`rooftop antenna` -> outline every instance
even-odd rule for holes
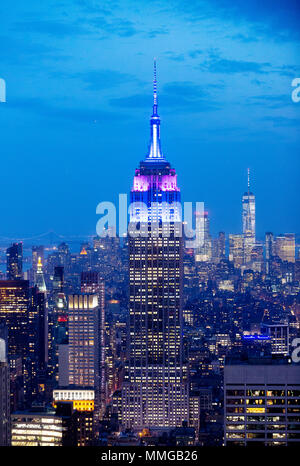
[[[154,72],[153,85],[153,112],[156,116],[157,112],[157,73],[156,58],[154,58],[154,67],[153,74]]]
[[[250,168],[247,169],[248,183],[248,196],[250,193]]]

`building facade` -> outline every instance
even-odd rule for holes
[[[285,233],[287,234],[277,236],[275,241],[275,245],[276,255],[279,256],[282,261],[285,261],[294,263],[295,261],[295,234],[289,233]]]
[[[229,234],[229,260],[234,263],[234,267],[239,268],[243,265],[244,261],[244,237],[243,235],[233,234]]]
[[[288,359],[260,358],[255,360],[239,361],[228,361],[224,370],[224,417],[225,445],[263,445],[270,446],[277,445],[281,446],[299,443],[300,439],[300,409],[299,405],[300,389],[300,374],[299,365],[288,363]]]
[[[55,413],[39,413],[21,412],[12,414],[12,446],[63,446],[64,427],[62,418],[55,415]]]
[[[69,295],[69,385],[73,385],[83,387],[99,387],[99,357],[98,353],[99,347],[98,320],[98,296],[95,294],[85,294],[83,295]]]
[[[4,281],[0,281],[0,319],[4,321],[8,329],[8,356],[16,355],[21,356],[24,360],[29,354],[28,342],[29,332],[29,302],[30,298],[29,289],[29,282],[24,280],[8,280]]]
[[[105,350],[105,285],[98,272],[91,271],[81,272],[81,293],[97,294],[98,300],[98,307],[99,311],[97,320],[99,326],[98,331],[99,353],[99,376],[100,418],[104,414],[106,399],[106,385]]]

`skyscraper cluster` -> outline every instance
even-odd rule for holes
[[[78,246],[66,241],[59,244],[31,245],[31,251],[25,243],[14,243],[4,251],[6,270],[0,282],[0,444],[37,446],[138,445],[292,445],[300,442],[300,365],[293,352],[300,337],[300,261],[296,235],[291,233],[275,235],[267,231],[264,241],[256,235],[255,196],[251,190],[249,169],[247,190],[242,197],[241,232],[228,237],[221,231],[216,238],[211,233],[209,211],[196,212],[202,240],[195,248],[186,247],[181,209],[181,195],[176,172],[162,152],[155,66],[149,150],[136,169],[130,194],[131,201],[127,239],[109,235],[89,238]]]

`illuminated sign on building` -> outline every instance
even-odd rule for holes
[[[270,336],[266,335],[244,335],[243,338],[243,340],[270,340],[271,338]]]

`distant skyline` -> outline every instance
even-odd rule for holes
[[[12,3],[5,1],[0,4],[0,78],[5,79],[7,90],[6,103],[0,103],[1,166],[0,237],[28,237],[52,230],[63,235],[92,235],[96,233],[96,205],[102,201],[118,202],[118,193],[129,193],[135,168],[146,155],[150,134],[149,122],[152,102],[152,75],[153,57],[157,58],[159,112],[162,120],[161,129],[162,151],[176,170],[183,201],[203,201],[209,213],[212,235],[222,230],[227,234],[242,232],[242,195],[247,189],[247,167],[251,168],[251,189],[256,197],[256,223],[258,239],[268,230],[278,234],[288,232],[300,233],[299,192],[300,103],[294,103],[291,98],[293,78],[300,77],[300,58],[299,3],[295,0],[283,1],[175,0],[150,2],[102,1],[68,0],[40,2],[32,0],[25,3],[18,0]]]

